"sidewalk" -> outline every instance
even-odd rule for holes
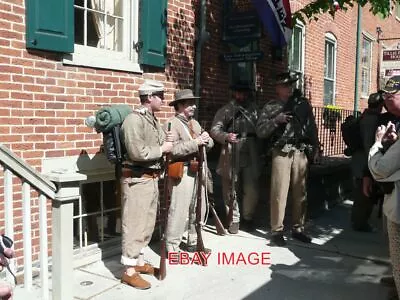
[[[390,272],[387,245],[381,229],[374,233],[356,233],[350,229],[348,223],[350,210],[348,205],[342,203],[310,223],[309,231],[315,238],[310,246],[288,239],[288,248],[268,247],[265,231],[259,230],[254,234],[241,232],[237,235],[216,236],[212,227],[207,227],[203,237],[205,245],[213,250],[206,267],[195,265],[171,265],[167,265],[167,278],[161,282],[152,277],[143,275],[152,285],[152,289],[141,291],[119,283],[122,267],[119,263],[120,257],[115,257],[74,270],[74,280],[75,284],[74,291],[76,299],[116,300],[129,299],[254,299],[293,300],[303,299],[328,300],[332,299],[350,300],[359,299],[368,300],[385,299],[389,290],[379,284],[379,277]],[[256,252],[250,257],[261,256],[263,252],[270,252],[270,265],[249,264],[247,259],[250,252]],[[158,245],[152,245],[145,254],[147,260],[159,266]],[[19,287],[15,292],[15,300],[38,299],[32,296],[27,297]],[[222,265],[222,255],[230,256],[233,252],[236,264]],[[247,264],[237,259],[242,252]],[[381,220],[375,220],[377,225],[381,228]]]

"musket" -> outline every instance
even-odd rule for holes
[[[226,234],[224,227],[215,209],[215,203],[213,198],[211,201],[209,199],[209,208],[212,215],[215,223],[216,229],[217,234],[222,236]]]
[[[235,201],[237,201],[236,186],[236,161],[237,151],[235,143],[231,143],[231,189],[229,201],[227,218],[226,223],[226,227],[228,228],[232,225],[233,217],[233,213]],[[235,105],[233,111],[232,132],[235,133]]]
[[[157,275],[158,280],[164,280],[166,276],[166,239],[165,235],[168,222],[168,204],[170,191],[169,190],[168,173],[168,169],[170,161],[170,154],[167,152],[166,157],[164,176],[163,187],[164,197],[163,206],[159,208],[161,212],[160,215],[162,221],[161,224],[163,224],[161,230],[161,234],[160,257],[159,273]],[[171,124],[169,121],[168,126],[168,132],[172,131],[171,130]]]
[[[197,242],[196,251],[199,252],[205,252],[205,248],[202,236],[202,195],[203,172],[204,154],[204,145],[200,145],[202,146],[199,146],[199,165],[197,177],[197,192],[196,215],[196,225],[195,225],[197,237]],[[206,266],[207,264],[206,260],[204,259],[202,255],[200,255],[200,262],[202,266]]]

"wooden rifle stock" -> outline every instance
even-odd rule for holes
[[[196,225],[195,225],[197,237],[197,242],[196,251],[199,252],[205,252],[205,249],[201,231],[202,229],[202,214],[201,216],[202,208],[202,192],[203,174],[204,152],[204,146],[202,145],[203,146],[199,146],[199,164],[197,180],[197,192],[196,215]],[[207,263],[205,259],[204,259],[202,255],[200,255],[201,265],[206,267]]]
[[[225,235],[226,233],[223,225],[220,219],[217,214],[215,209],[215,205],[214,200],[210,201],[209,202],[209,208],[213,217],[215,223],[216,229],[217,234],[220,235]]]
[[[162,222],[161,221],[162,226],[161,231],[162,237],[161,235],[160,254],[160,259],[159,272],[157,275],[157,280],[164,280],[166,276],[166,239],[165,235],[168,222],[168,204],[170,191],[169,190],[168,173],[168,169],[170,161],[170,154],[166,154],[166,158],[164,176],[163,188],[164,196],[164,200],[161,207],[160,203],[160,211],[161,211],[160,215]],[[171,129],[171,123],[168,123],[168,133]]]

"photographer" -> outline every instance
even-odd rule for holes
[[[292,91],[293,85],[299,78],[287,72],[277,75],[275,84],[276,88],[277,99],[268,102],[262,110],[257,125],[257,135],[261,138],[267,138],[269,142],[269,147],[272,153],[270,204],[271,210],[271,217],[272,243],[278,246],[286,246],[283,235],[285,210],[289,188],[292,192],[293,200],[292,229],[292,237],[306,243],[311,243],[311,238],[304,234],[304,223],[306,211],[306,179],[308,171],[308,165],[310,161],[317,162],[319,158],[318,134],[312,109],[307,99],[302,96],[299,90]]]
[[[382,125],[378,127],[375,137],[375,144],[370,148],[368,165],[374,179],[380,182],[393,183],[394,187],[390,194],[385,194],[385,199],[383,205],[383,212],[387,219],[387,226],[389,241],[390,257],[392,265],[393,273],[397,294],[399,294],[400,288],[400,207],[399,203],[400,199],[400,142],[398,138],[398,134],[395,124],[389,121],[386,126]],[[400,76],[394,76],[388,80],[385,86],[385,105],[390,113],[400,118]]]

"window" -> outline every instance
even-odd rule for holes
[[[367,98],[370,92],[371,72],[371,68],[372,46],[372,41],[365,36],[363,36],[362,43],[361,64],[361,97]]]
[[[119,238],[121,231],[120,206],[119,202],[116,198],[115,188],[115,181],[97,181],[95,182],[88,182],[81,185],[81,198],[78,205],[74,205],[74,248],[84,248],[93,244],[102,244]]]
[[[335,79],[336,67],[336,47],[337,49],[336,39],[331,33],[327,33],[325,37],[325,48],[324,81],[324,105],[334,104],[335,98],[335,83],[336,77]]]
[[[293,32],[290,43],[288,45],[288,60],[289,70],[297,72],[301,74],[300,79],[296,83],[296,87],[302,90],[303,88],[304,63],[304,26],[298,24],[293,28]]]
[[[75,24],[74,22],[75,42],[75,50],[72,55],[64,59],[64,63],[68,63],[95,67],[99,67],[131,71],[141,71],[138,64],[138,57],[134,47],[131,47],[135,41],[138,42],[138,22],[132,22],[132,18],[138,20],[138,9],[137,0],[74,0]]]
[[[165,67],[167,16],[167,0],[57,0],[42,0],[40,1],[28,1],[26,8],[26,47],[36,49],[66,53],[70,53],[64,57],[63,63],[84,66],[140,72],[139,63],[159,67]]]

